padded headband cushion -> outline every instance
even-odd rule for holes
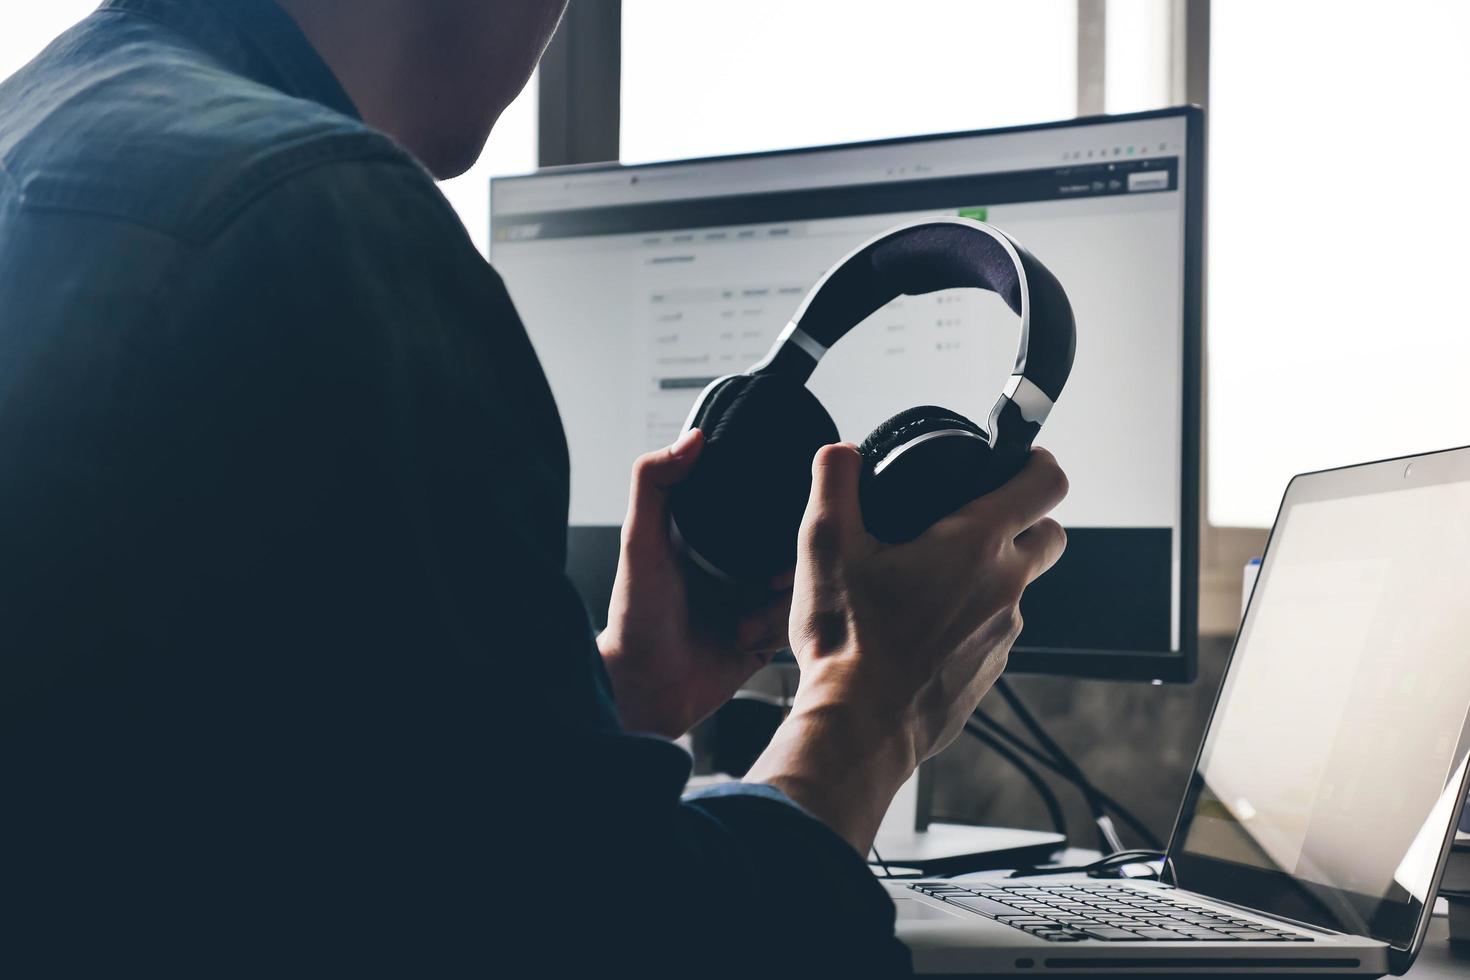
[[[812,459],[821,446],[838,441],[837,427],[815,396],[803,386],[779,375],[757,374],[732,377],[711,393],[693,422],[706,436],[706,445],[691,476],[673,491],[672,516],[688,547],[723,574],[742,583],[761,584],[795,565],[797,534],[810,491]]]
[[[828,348],[836,344],[842,336],[882,306],[901,295],[916,295],[950,288],[969,287],[995,291],[1018,316],[1022,310],[1019,272],[1011,254],[1002,242],[980,228],[954,222],[932,222],[904,227],[871,243],[832,272],[799,318],[802,330]]]

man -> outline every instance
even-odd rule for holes
[[[534,67],[562,12],[560,0],[111,0],[0,88],[0,671],[0,777],[5,788],[0,886],[9,901],[0,962],[42,957],[50,973],[101,963],[110,973],[503,973],[509,966],[556,976],[580,967],[647,975],[749,971],[902,972],[888,903],[862,860],[889,800],[918,763],[947,744],[1005,664],[1023,588],[1058,558],[1064,535],[1045,515],[1065,494],[1065,478],[1044,452],[1016,480],[902,547],[882,547],[862,529],[853,447],[822,450],[791,590],[725,634],[691,616],[666,523],[665,494],[698,463],[700,435],[637,461],[609,630],[597,638],[563,572],[568,483],[565,441],[546,383],[500,279],[479,257],[431,180],[465,170]],[[714,710],[789,636],[804,671],[794,711],[743,786],[703,800],[680,802],[690,760],[668,740]]]

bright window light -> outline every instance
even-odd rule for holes
[[[1076,108],[1077,8],[1075,0],[769,0],[711,3],[686,0],[623,0],[621,155],[628,162],[751,151],[1027,123],[1075,116]]]
[[[1461,174],[1470,144],[1464,119],[1470,72],[1463,45],[1470,34],[1470,5],[1458,0],[1401,0],[1390,5],[1333,0],[1231,0],[1212,4],[1208,325],[1209,520],[1217,526],[1268,526],[1289,478],[1298,472],[1470,443],[1470,315],[1465,304],[1470,202]]]
[[[1108,113],[1124,113],[1158,108],[1174,104],[1172,89],[1174,12],[1176,8],[1173,0],[1107,0],[1105,11],[1105,108]]]
[[[99,6],[99,0],[44,0],[44,2],[22,2],[6,4],[6,9],[0,15],[0,79],[6,78],[32,59],[59,34],[94,11]]]

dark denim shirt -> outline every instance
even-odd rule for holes
[[[520,962],[547,976],[590,965],[610,973],[893,972],[908,968],[889,903],[856,854],[825,828],[765,786],[681,802],[690,760],[673,744],[621,732],[585,612],[564,574],[569,463],[561,424],[542,371],[498,275],[481,259],[427,173],[391,139],[369,128],[294,22],[270,0],[111,0],[0,87],[0,807],[0,889],[6,915],[0,970],[40,951],[54,973],[96,958],[115,976],[142,967],[158,973],[489,972]]]

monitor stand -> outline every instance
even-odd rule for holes
[[[1057,833],[1010,828],[975,826],[937,822],[929,820],[932,797],[932,763],[927,763],[899,790],[880,827],[875,844],[876,855],[890,868],[917,869],[927,874],[949,874],[1044,864],[1067,846],[1065,837]]]

